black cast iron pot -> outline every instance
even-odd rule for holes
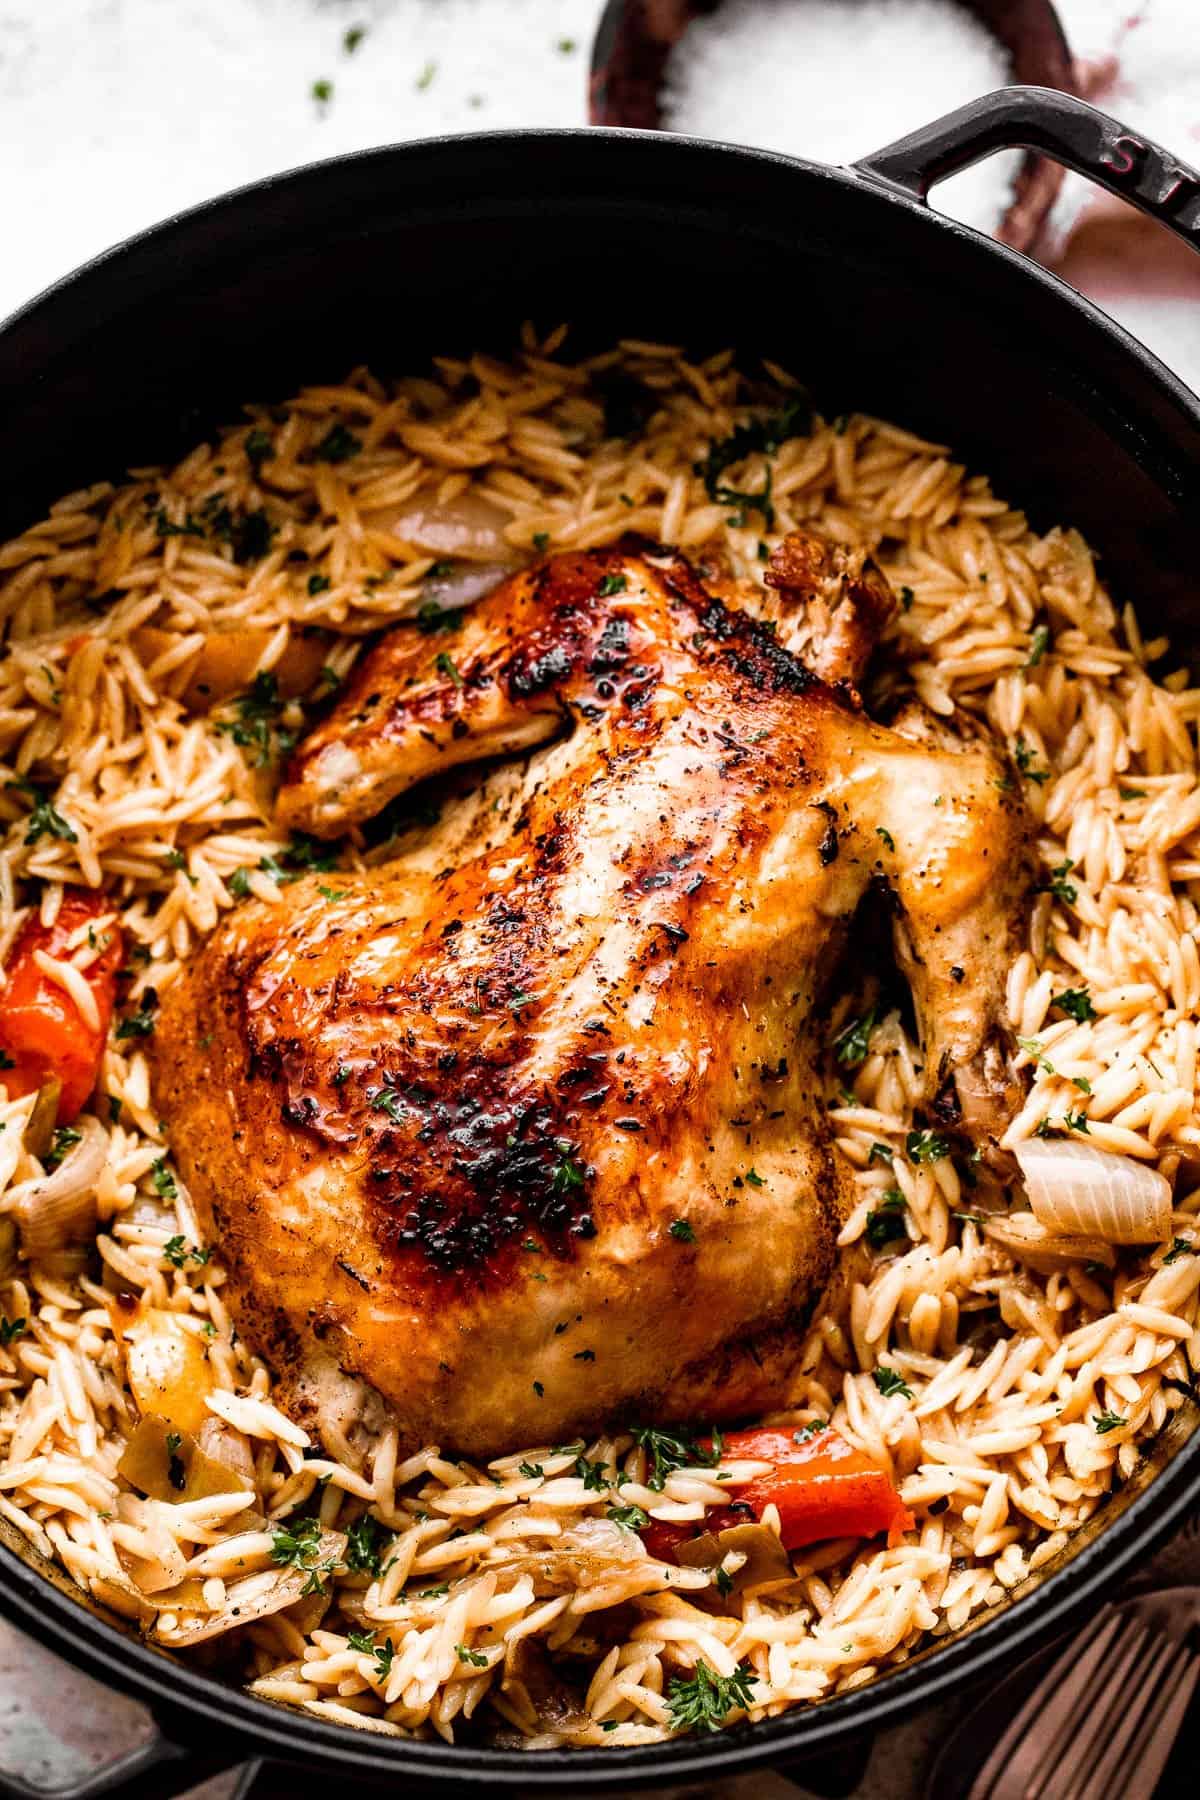
[[[924,209],[929,184],[995,149],[1024,145],[1091,176],[1200,245],[1200,176],[1085,104],[1049,90],[1015,87],[987,96],[845,171],[669,136],[580,130],[452,138],[351,156],[260,183],[171,220],[95,261],[42,296],[0,329],[0,539],[26,527],[62,491],[178,453],[249,398],[273,399],[367,361],[383,372],[413,370],[429,352],[506,345],[522,317],[575,320],[574,347],[630,334],[773,357],[800,373],[827,415],[861,407],[948,442],[1044,528],[1059,520],[1080,527],[1099,550],[1113,591],[1136,604],[1147,632],[1168,628],[1185,654],[1198,643],[1194,574],[1200,566],[1200,402],[1144,349],[1068,288],[1016,254]],[[148,1647],[131,1630],[90,1608],[10,1530],[0,1548],[1,1608],[10,1619],[92,1673],[149,1701],[166,1734],[119,1773],[141,1792],[188,1785],[214,1766],[257,1755],[291,1767],[424,1790],[629,1790],[805,1762],[997,1670],[1093,1608],[1196,1504],[1200,1451],[1190,1403],[1135,1478],[1028,1592],[947,1643],[856,1692],[757,1726],[645,1749],[529,1754],[382,1739],[263,1702]]]

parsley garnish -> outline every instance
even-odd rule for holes
[[[904,1218],[906,1204],[899,1189],[890,1189],[885,1192],[878,1207],[868,1212],[865,1228],[865,1236],[872,1247],[879,1248],[894,1240],[908,1238]]]
[[[385,1086],[378,1089],[371,1099],[372,1108],[386,1113],[389,1119],[396,1123],[402,1123],[406,1115],[405,1103],[402,1098],[394,1089]]]
[[[642,1507],[635,1505],[626,1506],[610,1506],[605,1513],[607,1518],[621,1527],[633,1531],[637,1531],[649,1523],[649,1515]]]
[[[344,51],[347,55],[353,54],[362,42],[367,34],[367,27],[359,25],[344,30],[342,42]]]
[[[876,833],[880,838],[888,850],[894,852],[896,847],[894,838],[891,833],[885,828],[881,826],[876,826]]]
[[[1034,769],[1033,764],[1033,752],[1021,737],[1017,737],[1014,747],[1014,759],[1020,772],[1029,779],[1040,785],[1048,781],[1050,771],[1046,769]]]
[[[226,885],[229,892],[233,897],[240,900],[246,898],[250,891],[248,873],[245,867],[239,866],[233,870],[227,880]]]
[[[780,411],[763,420],[737,426],[728,437],[711,444],[703,461],[695,465],[695,473],[702,475],[709,498],[715,501],[743,506],[756,506],[761,510],[768,529],[774,526],[774,511],[771,501],[771,472],[769,468],[763,490],[758,494],[747,494],[722,485],[720,479],[726,469],[745,460],[750,454],[760,451],[769,455],[778,449],[782,443],[808,429],[811,422],[811,407],[806,396],[792,396]]]
[[[424,91],[430,86],[437,72],[437,61],[429,61],[425,65],[415,84],[418,91]]]
[[[374,1634],[351,1630],[348,1636],[348,1646],[359,1654],[372,1656],[376,1662],[375,1677],[381,1681],[386,1680],[390,1671],[395,1652],[395,1648],[391,1637],[387,1638],[382,1645],[378,1645]]]
[[[162,1258],[176,1269],[181,1270],[190,1262],[198,1266],[204,1266],[210,1261],[211,1250],[207,1248],[201,1249],[186,1242],[182,1235],[175,1235],[168,1239],[162,1250]]]
[[[330,428],[313,450],[314,459],[337,465],[357,455],[362,449],[362,440],[341,423]]]
[[[330,589],[331,581],[328,576],[315,572],[308,577],[307,586],[307,592],[309,596],[315,596]]]
[[[1098,1434],[1104,1435],[1125,1425],[1127,1421],[1123,1416],[1110,1410],[1107,1410],[1099,1414],[1093,1416],[1094,1428]]]
[[[692,1467],[714,1467],[721,1461],[722,1437],[714,1428],[711,1434],[711,1448],[704,1450],[691,1432],[681,1427],[671,1431],[648,1427],[630,1427],[635,1444],[645,1451],[650,1463],[647,1485],[652,1491],[660,1492],[664,1487],[667,1476],[678,1469]]]
[[[262,464],[271,453],[273,447],[271,437],[262,428],[254,428],[248,433],[244,443],[244,450],[256,478],[260,473]]]
[[[1173,1241],[1171,1248],[1163,1259],[1163,1266],[1170,1264],[1186,1254],[1198,1254],[1197,1248],[1192,1242],[1184,1238],[1176,1237]],[[0,1341],[2,1341],[2,1327],[0,1327]]]
[[[463,679],[453,659],[448,652],[442,651],[435,658],[435,667],[437,671],[451,680],[455,687],[459,688],[463,687]]]
[[[147,987],[143,992],[140,1008],[134,1013],[121,1020],[116,1029],[115,1035],[118,1041],[148,1036],[154,1031],[154,1016],[158,1003],[157,991],[152,987]]]
[[[598,596],[603,597],[609,597],[625,591],[627,584],[627,577],[623,575],[614,575],[610,574],[604,576],[601,580],[598,587]]]
[[[460,630],[463,620],[463,611],[459,609],[450,609],[439,607],[434,601],[427,601],[420,606],[415,616],[418,629],[422,635],[432,635],[440,633],[452,633]],[[428,573],[433,574],[434,568]]]
[[[38,786],[26,778],[18,777],[9,780],[5,785],[9,790],[18,792],[31,801],[31,806],[26,822],[25,846],[34,845],[44,836],[71,843],[78,843],[77,833],[65,818],[60,814]]]
[[[746,1173],[744,1177],[746,1184],[757,1189],[762,1189],[767,1185],[765,1181],[754,1168],[750,1168]]]
[[[605,1492],[612,1485],[606,1465],[600,1461],[589,1462],[582,1454],[575,1458],[574,1472],[583,1482],[588,1491]]]
[[[544,553],[548,547],[550,542],[550,534],[545,531],[538,531],[533,534],[532,543],[535,550],[539,553]]]
[[[1098,1015],[1086,988],[1067,989],[1062,993],[1052,997],[1051,1004],[1066,1013],[1078,1022],[1087,1022],[1096,1019]]]
[[[1090,1135],[1090,1131],[1087,1116],[1080,1110],[1079,1112],[1067,1112],[1063,1122],[1066,1129],[1074,1131],[1084,1135]]]
[[[539,1479],[543,1477],[544,1470],[542,1465],[528,1461],[522,1461],[518,1466],[518,1473],[528,1479]]]
[[[890,1366],[880,1364],[872,1373],[872,1377],[879,1392],[886,1398],[896,1394],[908,1399],[913,1398],[912,1390],[899,1372]]]
[[[910,1160],[920,1164],[928,1165],[942,1159],[950,1154],[950,1145],[947,1137],[932,1131],[909,1131],[906,1137],[906,1152]]]
[[[1028,668],[1036,668],[1042,660],[1049,644],[1050,636],[1048,627],[1044,625],[1039,625],[1032,634],[1030,642],[1030,653],[1024,666]]]
[[[80,1130],[72,1126],[63,1126],[55,1130],[52,1145],[44,1158],[44,1168],[51,1169],[58,1167],[67,1155],[68,1151],[81,1141],[82,1135]]]
[[[327,105],[333,97],[334,83],[325,77],[313,81],[310,91],[313,101],[322,106]]]
[[[1021,1049],[1031,1056],[1037,1066],[1045,1072],[1054,1076],[1056,1072],[1054,1065],[1043,1055],[1039,1040],[1035,1038],[1022,1038],[1018,1037],[1016,1041]]]
[[[697,1239],[693,1226],[685,1219],[675,1219],[669,1227],[669,1234],[672,1238],[685,1243],[694,1243]]]
[[[672,1730],[678,1732],[693,1730],[717,1731],[730,1712],[736,1708],[748,1708],[752,1703],[751,1689],[758,1679],[752,1672],[748,1662],[743,1661],[731,1676],[725,1677],[716,1674],[703,1659],[698,1658],[692,1678],[673,1677],[669,1683],[667,1700]]]
[[[0,1319],[0,1347],[8,1347],[27,1331],[27,1320],[24,1316],[11,1321],[5,1318]]]
[[[1074,904],[1078,896],[1078,891],[1075,885],[1066,879],[1075,866],[1072,860],[1067,859],[1052,869],[1049,890],[1055,897],[1067,904]]]
[[[165,1157],[159,1157],[152,1165],[152,1183],[157,1194],[164,1199],[175,1199],[178,1194],[177,1184],[173,1174],[168,1165]]]
[[[876,1008],[872,1007],[862,1015],[851,1020],[833,1039],[833,1046],[837,1062],[842,1066],[852,1068],[859,1066],[868,1055],[869,1039],[876,1022]]]
[[[364,1571],[375,1577],[381,1573],[382,1563],[382,1548],[387,1536],[386,1528],[368,1512],[347,1529],[346,1568],[351,1571]]]
[[[485,1653],[472,1650],[462,1644],[457,1644],[455,1648],[458,1660],[474,1668],[488,1668],[489,1659]]]
[[[217,721],[216,731],[229,736],[238,747],[257,751],[253,766],[262,767],[270,761],[273,745],[282,754],[294,744],[294,734],[279,729],[278,721],[285,704],[280,695],[276,676],[269,671],[261,671],[255,677],[250,689],[232,702],[237,719]]]
[[[274,1528],[270,1555],[277,1565],[307,1572],[307,1579],[301,1594],[325,1593],[324,1577],[334,1568],[336,1559],[330,1558],[324,1562],[320,1561],[321,1524],[316,1518],[308,1517]]]

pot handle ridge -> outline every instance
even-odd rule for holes
[[[923,204],[934,184],[996,151],[1018,148],[1034,151],[1090,179],[1167,226],[1194,249],[1200,251],[1200,174],[1150,139],[1080,99],[1054,89],[1014,84],[976,99],[851,165],[853,172]]]

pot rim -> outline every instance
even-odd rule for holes
[[[409,1774],[440,1781],[541,1790],[566,1783],[593,1791],[727,1774],[827,1753],[853,1732],[885,1726],[913,1707],[944,1698],[974,1677],[1010,1664],[1061,1629],[1154,1549],[1191,1510],[1200,1461],[1200,1432],[1195,1430],[1117,1518],[1033,1589],[944,1644],[935,1644],[858,1689],[753,1725],[647,1746],[527,1752],[382,1737],[266,1700],[151,1648],[132,1630],[110,1622],[4,1544],[0,1544],[0,1613],[88,1673],[193,1726],[201,1722],[245,1754],[269,1754],[286,1765],[300,1754],[320,1768],[367,1776]],[[1064,281],[1020,253],[924,205],[861,169],[823,165],[781,153],[685,135],[603,126],[450,134],[353,151],[271,174],[169,215],[80,264],[0,320],[0,344],[81,285],[98,281],[203,221],[247,210],[281,192],[296,195],[334,171],[356,166],[363,174],[396,163],[470,155],[481,147],[544,150],[564,140],[595,139],[598,159],[611,142],[652,145],[657,158],[710,158],[762,165],[899,205],[925,229],[951,233],[967,257],[990,256],[1048,292],[1089,333],[1123,351],[1194,430],[1200,431],[1200,397],[1125,329]]]

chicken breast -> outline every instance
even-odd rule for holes
[[[164,999],[154,1045],[156,1094],[196,1206],[227,1261],[237,1324],[302,1402],[322,1366],[362,1379],[384,1397],[409,1441],[435,1442],[478,1457],[567,1437],[611,1419],[745,1416],[783,1401],[806,1319],[831,1271],[846,1199],[824,1112],[819,1010],[867,887],[887,889],[924,1039],[928,1105],[981,1142],[998,1135],[1012,1107],[1001,1003],[1031,881],[1029,820],[990,746],[920,742],[864,717],[852,688],[891,600],[880,573],[806,534],[777,561],[778,631],[714,599],[679,554],[639,545],[556,557],[506,580],[449,637],[398,627],[367,657],[335,711],[298,749],[277,800],[285,824],[333,838],[435,771],[537,747],[506,805],[378,869],[298,880],[276,906],[252,901],[231,914]],[[816,643],[810,616],[816,590],[836,636]]]

